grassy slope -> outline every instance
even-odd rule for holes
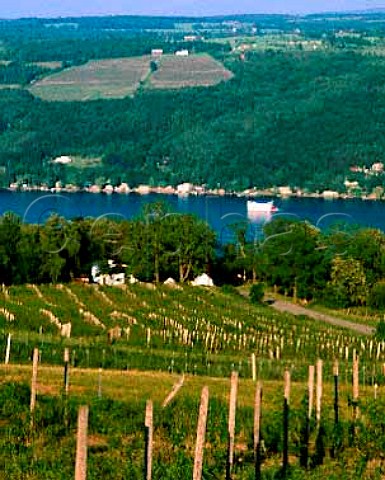
[[[290,460],[294,467],[293,478],[366,478],[371,479],[379,452],[381,437],[376,433],[381,416],[373,415],[373,409],[382,408],[382,385],[379,390],[380,403],[374,406],[372,381],[383,382],[380,366],[368,353],[368,339],[363,340],[306,320],[276,313],[265,307],[254,307],[245,298],[216,289],[151,287],[147,285],[134,285],[125,289],[102,288],[72,284],[63,286],[13,287],[1,293],[0,303],[15,314],[10,366],[0,366],[0,460],[4,466],[0,479],[72,479],[75,450],[76,417],[79,404],[90,405],[89,450],[89,479],[142,478],[144,447],[143,423],[145,402],[151,398],[154,403],[154,479],[191,478],[200,391],[205,384],[210,388],[210,406],[204,468],[206,478],[224,478],[230,370],[236,369],[240,374],[236,432],[234,480],[254,479],[252,448],[254,389],[250,367],[250,352],[257,353],[257,371],[264,388],[263,435],[267,450],[263,470],[268,479],[279,469],[281,460],[283,373],[287,367],[292,373],[290,432]],[[362,424],[358,430],[357,445],[364,445],[365,453],[349,441],[351,363],[340,360],[340,408],[343,450],[337,460],[326,458],[323,466],[306,473],[298,470],[299,444],[304,419],[307,367],[319,354],[324,357],[323,425],[326,430],[325,450],[332,446],[333,430],[333,396],[332,357],[326,344],[338,344],[343,359],[345,342],[350,342],[350,356],[354,345],[362,355],[361,400]],[[267,348],[258,353],[258,346],[238,348],[238,341],[211,350],[197,340],[195,346],[184,345],[177,333],[181,328],[198,329],[200,336],[216,327],[217,333],[257,335],[262,343],[272,338],[275,346],[283,344],[282,359],[271,358]],[[80,305],[110,326],[114,324],[108,313],[119,311],[135,319],[137,324],[131,324],[131,337],[118,340],[114,345],[107,345],[104,331],[86,322],[79,312]],[[30,354],[33,346],[39,346],[42,363],[38,375],[38,399],[34,431],[30,431],[29,414]],[[39,313],[40,308],[50,309],[62,319],[72,318],[75,336],[63,343],[55,327],[48,333],[38,334],[43,318]],[[51,363],[61,364],[64,345],[71,346],[70,389],[68,402],[61,400],[63,368]],[[184,386],[170,405],[164,410],[160,406],[183,370],[186,374]],[[86,368],[88,350],[88,365],[115,366],[114,370],[103,369],[101,376],[101,399],[99,395],[99,369]],[[315,453],[316,428],[311,430],[311,455]],[[162,327],[166,317],[169,336],[164,342]],[[146,328],[152,328],[151,344],[146,346]],[[303,343],[297,352],[291,344],[292,339]],[[11,324],[3,320],[3,332],[7,333]],[[179,323],[171,329],[171,320]],[[318,347],[323,341],[326,347],[322,350]],[[49,323],[44,323],[44,330],[49,330]]]
[[[250,376],[250,356],[253,351],[263,360],[262,367],[270,378],[280,377],[282,368],[289,362],[296,366],[297,379],[306,376],[304,361],[313,361],[319,356],[331,363],[335,357],[345,360],[346,348],[350,359],[354,348],[368,362],[374,361],[379,347],[378,360],[385,358],[381,346],[368,337],[362,339],[346,330],[336,328],[304,318],[279,313],[266,306],[254,306],[244,297],[234,294],[226,294],[220,289],[208,289],[185,286],[179,290],[163,286],[135,285],[124,289],[71,284],[55,286],[29,286],[13,287],[0,293],[0,328],[3,333],[0,343],[5,349],[6,334],[13,333],[13,347],[12,353],[14,361],[27,362],[33,345],[40,344],[44,352],[43,363],[59,363],[61,359],[63,345],[69,345],[77,352],[72,362],[78,366],[97,366],[181,371],[219,376],[227,376],[235,364],[243,376]],[[51,313],[61,325],[70,322],[72,326],[71,339],[63,340],[57,326],[48,319]],[[107,341],[107,330],[117,326],[122,329],[122,337],[110,346]],[[281,367],[276,371],[274,366],[276,359]],[[13,314],[14,320],[7,320],[7,314]]]
[[[160,405],[179,377],[173,375],[157,373],[103,371],[101,386],[102,397],[98,397],[98,370],[70,369],[71,384],[69,400],[65,403],[60,398],[63,369],[48,367],[40,368],[38,375],[38,398],[34,430],[30,432],[28,416],[28,389],[20,386],[29,384],[32,367],[2,366],[0,370],[0,396],[2,403],[0,414],[0,456],[5,465],[0,478],[32,480],[44,478],[72,479],[75,451],[76,415],[79,404],[88,404],[90,408],[88,478],[141,478],[144,453],[144,409],[146,400],[152,399],[154,403],[154,479],[191,478],[200,393],[204,384],[209,387],[210,403],[204,461],[204,470],[207,478],[224,478],[226,449],[227,412],[229,396],[229,379],[186,376],[184,386],[168,407],[162,409]],[[335,479],[337,474],[349,479],[374,478],[373,458],[369,456],[363,469],[358,472],[361,456],[358,445],[348,445],[348,426],[351,419],[351,410],[348,406],[349,386],[343,381],[340,392],[340,416],[344,449],[337,460],[330,459],[328,453],[323,466],[306,473],[298,469],[299,454],[298,443],[304,416],[303,400],[306,390],[305,383],[292,384],[290,410],[290,461],[294,469],[293,478],[320,478]],[[263,382],[263,411],[262,430],[267,451],[262,472],[270,479],[281,465],[282,412],[282,381]],[[241,379],[239,385],[236,424],[234,480],[244,480],[253,478],[252,448],[254,385],[252,381]],[[323,423],[328,435],[324,440],[326,450],[332,446],[333,399],[331,377],[325,379],[322,411]],[[364,433],[367,441],[371,442],[367,429],[372,427],[373,418],[369,412],[373,405],[371,388],[361,389],[362,424],[357,435]],[[314,456],[316,431],[312,429],[310,452]],[[372,455],[375,459],[376,450],[373,445]],[[18,382],[16,387],[8,382]],[[376,407],[383,408],[382,401]],[[383,465],[379,459],[377,466]]]

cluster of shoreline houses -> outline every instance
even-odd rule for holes
[[[100,193],[111,194],[115,193],[124,194],[135,193],[143,195],[153,193],[157,193],[171,195],[176,194],[180,196],[213,194],[211,195],[224,195],[227,193],[224,188],[208,189],[204,186],[196,185],[187,182],[180,184],[175,187],[169,185],[164,187],[160,186],[141,185],[131,188],[126,182],[116,186],[109,183],[103,186],[95,184],[88,186],[81,187],[76,185],[71,184],[63,185],[61,181],[57,181],[52,188],[46,184],[36,185],[32,185],[25,183],[14,182],[9,185],[9,190],[16,191],[37,191],[57,193],[64,192],[79,192]]]
[[[141,185],[132,188],[126,183],[122,183],[117,186],[107,184],[103,186],[95,184],[89,186],[81,187],[71,184],[64,185],[58,180],[53,187],[43,184],[38,186],[25,183],[11,183],[8,189],[12,191],[35,191],[55,193],[71,193],[84,192],[96,194],[126,194],[135,193],[141,195],[147,195],[152,193],[168,195],[177,195],[181,197],[205,195],[219,196],[234,195],[241,197],[253,198],[258,197],[300,197],[332,199],[339,198],[345,199],[358,197],[375,200],[383,197],[385,190],[381,187],[377,187],[373,192],[366,194],[362,193],[361,186],[357,180],[350,181],[346,179],[344,183],[345,193],[341,193],[334,190],[325,190],[321,192],[307,192],[300,189],[293,189],[289,186],[285,186],[273,187],[261,190],[256,188],[247,189],[240,192],[232,191],[228,191],[223,188],[209,189],[204,186],[187,183],[180,184],[175,187],[171,186],[159,186]]]
[[[111,184],[107,184],[103,186],[95,184],[82,187],[71,184],[64,185],[59,181],[55,182],[55,186],[51,187],[46,184],[36,185],[31,185],[27,183],[19,183],[15,182],[10,184],[8,189],[12,191],[35,191],[55,193],[71,193],[84,192],[96,194],[127,194],[134,193],[142,195],[147,195],[152,193],[170,195],[177,195],[183,197],[189,196],[210,195],[220,196],[231,195],[242,197],[309,197],[330,199],[339,198],[353,198],[359,196],[366,199],[379,199],[385,192],[379,187],[367,195],[362,193],[360,183],[355,180],[351,181],[346,179],[344,183],[345,193],[341,193],[334,190],[325,190],[321,192],[309,192],[298,189],[293,189],[289,186],[281,186],[268,188],[263,190],[255,188],[247,189],[240,192],[234,191],[228,191],[223,188],[210,189],[200,185],[195,185],[191,183],[183,183],[176,186],[159,186],[141,185],[131,188],[126,182],[116,186]]]
[[[358,180],[349,180],[347,176],[343,184],[345,191],[344,193],[332,190],[326,190],[322,192],[307,192],[300,189],[293,189],[289,186],[279,186],[261,190],[256,188],[246,189],[241,192],[231,191],[227,191],[223,188],[210,189],[203,185],[197,185],[187,182],[181,183],[175,187],[170,185],[166,186],[152,186],[143,184],[132,188],[124,182],[119,185],[113,185],[109,183],[102,185],[95,184],[82,187],[71,184],[63,185],[61,181],[56,181],[53,188],[46,184],[36,185],[31,185],[27,183],[18,182],[14,182],[9,185],[9,190],[16,191],[37,191],[57,193],[62,192],[82,192],[111,194],[115,193],[124,194],[135,193],[143,195],[154,193],[170,195],[186,196],[193,195],[210,195],[223,196],[229,194],[248,197],[265,196],[271,196],[288,197],[292,196],[301,197],[311,197],[331,199],[338,198],[351,198],[359,196],[366,199],[374,199],[383,198],[385,192],[383,188],[379,187],[372,192],[364,195]],[[385,168],[383,162],[375,162],[369,167],[353,165],[348,169],[353,174],[359,174],[366,178],[373,176],[381,176],[385,174]],[[72,163],[71,157],[67,156],[60,156],[51,161],[52,163],[66,165]]]

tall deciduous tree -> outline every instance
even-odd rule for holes
[[[129,272],[147,280],[153,279],[157,282],[168,276],[172,276],[182,282],[186,281],[193,275],[205,271],[214,258],[215,234],[206,223],[191,215],[183,215],[170,212],[163,203],[147,204],[141,217],[137,220],[123,223],[124,244],[122,251],[121,260],[128,265]]]
[[[385,277],[385,237],[383,233],[377,229],[367,228],[362,229],[358,229],[351,238],[350,244],[347,250],[347,255],[359,261],[364,269],[368,285],[371,285]]]
[[[163,227],[164,239],[166,248],[163,254],[169,257],[168,261],[165,257],[164,264],[173,268],[173,273],[178,273],[179,282],[184,282],[194,275],[201,273],[207,269],[214,257],[215,235],[207,223],[191,215],[169,215],[165,220]]]
[[[306,222],[293,221],[286,218],[278,218],[265,226],[264,232],[265,238],[260,247],[261,259],[260,269],[264,278],[272,285],[276,285],[283,290],[296,296],[308,298],[315,296],[325,283],[327,277],[323,251],[320,244],[320,233],[318,229]]]
[[[57,215],[52,215],[40,231],[40,239],[42,254],[42,258],[41,271],[42,275],[47,277],[51,282],[56,283],[62,275],[69,272],[65,272],[66,267],[71,259],[76,256],[80,246],[79,239],[76,229],[72,223]]]
[[[19,255],[19,246],[22,236],[20,219],[14,213],[7,213],[0,219],[0,281],[7,284],[14,283],[18,283],[19,275],[18,271]]]
[[[342,307],[346,307],[358,305],[362,305],[366,302],[367,292],[367,286],[365,272],[361,263],[357,260],[350,257],[345,258],[338,256],[332,260],[331,278],[327,285],[326,294],[329,298],[326,299],[333,304]]]

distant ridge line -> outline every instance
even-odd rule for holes
[[[260,13],[247,12],[230,14],[232,13],[209,15],[153,15],[142,15],[134,14],[130,15],[122,14],[106,14],[82,15],[76,16],[72,15],[64,16],[44,16],[40,15],[30,16],[24,16],[9,18],[0,16],[0,22],[6,22],[29,21],[33,20],[42,21],[65,21],[71,20],[71,21],[95,18],[101,19],[106,18],[142,18],[180,20],[184,21],[211,20],[221,20],[234,19],[266,17],[289,18],[305,18],[329,16],[366,15],[385,14],[385,6],[372,9],[328,11],[322,11],[309,13],[301,12],[290,12],[274,13],[270,12]]]

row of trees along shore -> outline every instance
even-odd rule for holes
[[[50,216],[44,224],[25,224],[14,213],[6,213],[0,219],[0,282],[6,284],[66,282],[78,277],[90,275],[91,267],[97,263],[101,271],[108,271],[108,260],[113,260],[120,270],[141,280],[160,282],[170,277],[185,283],[204,271],[210,274],[217,284],[236,284],[250,279],[274,287],[278,292],[298,298],[324,301],[331,306],[344,307],[367,305],[376,308],[385,308],[385,234],[378,229],[337,226],[322,231],[305,221],[278,218],[266,224],[261,235],[253,236],[249,223],[241,222],[229,225],[229,242],[219,242],[214,232],[205,222],[190,214],[180,214],[169,211],[165,203],[147,204],[141,214],[133,220],[122,220],[117,217],[81,218],[67,220],[57,215]]]

